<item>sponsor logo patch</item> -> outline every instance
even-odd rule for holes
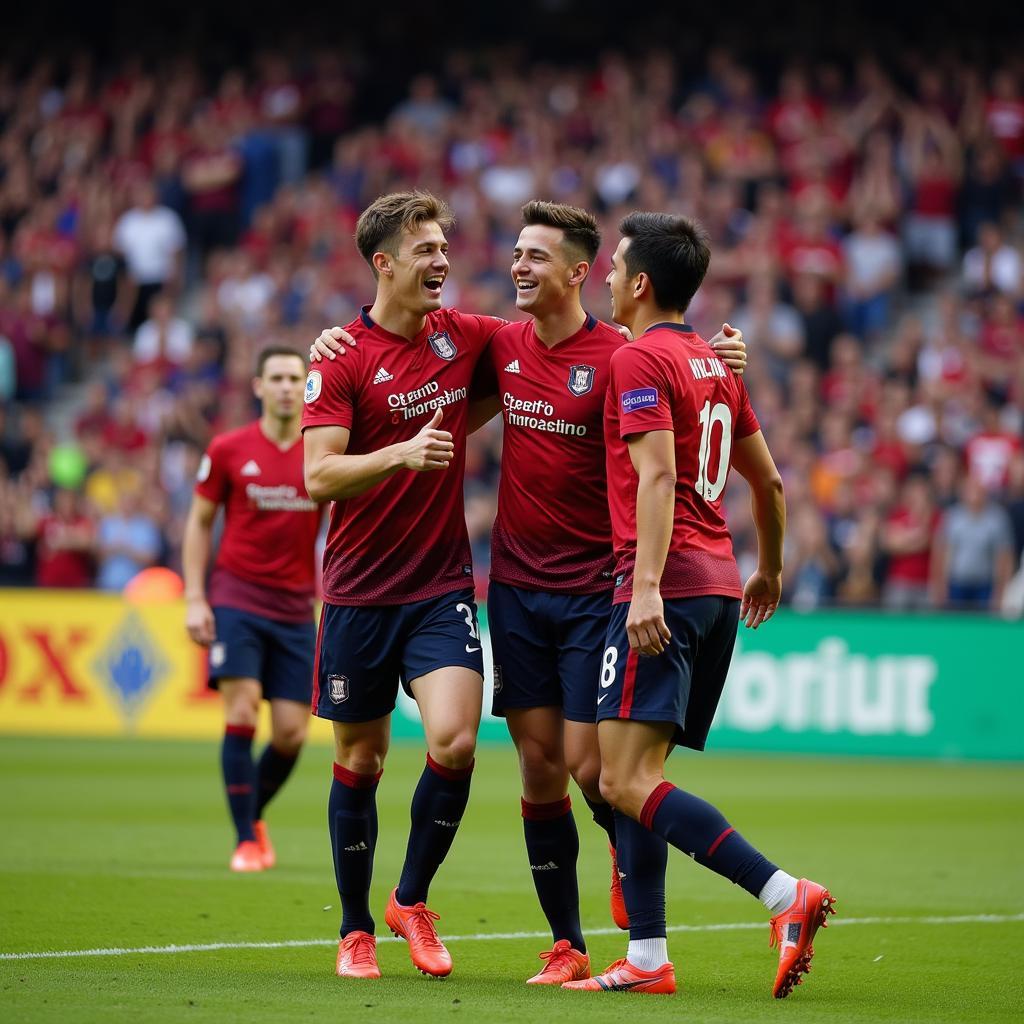
[[[304,402],[307,404],[314,402],[320,395],[322,387],[322,376],[320,372],[312,369],[308,374],[304,394]]]
[[[570,367],[567,385],[569,392],[578,398],[592,391],[596,371],[595,367],[584,364],[575,364]]]
[[[505,366],[505,372],[513,374],[520,374],[521,372],[519,360],[515,359]]]
[[[622,412],[629,413],[643,409],[657,407],[659,403],[659,397],[657,389],[648,387],[634,389],[621,393],[620,399]]]
[[[457,350],[455,346],[447,332],[436,332],[428,337],[428,342],[436,355],[445,360],[450,361],[456,356]]]
[[[335,704],[339,704],[347,700],[349,696],[349,680],[347,676],[336,674],[330,674],[328,678],[330,700]]]
[[[216,642],[210,647],[209,658],[209,663],[211,667],[216,668],[224,664],[226,657],[226,645],[222,642]]]
[[[204,453],[199,464],[196,477],[197,481],[201,483],[206,481],[209,477],[212,467],[212,462],[208,454]]]
[[[373,384],[378,384],[387,382],[393,380],[393,375],[386,370],[383,366],[380,366],[373,379]]]

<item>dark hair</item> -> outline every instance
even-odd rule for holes
[[[649,212],[633,212],[620,223],[620,233],[631,241],[625,252],[626,273],[631,278],[642,272],[650,279],[656,304],[661,309],[685,312],[707,271],[710,259],[709,236],[697,222],[683,216]]]
[[[259,354],[257,362],[256,377],[262,377],[268,360],[273,357],[281,356],[297,358],[302,364],[305,370],[306,358],[301,352],[293,348],[285,346],[270,346],[263,349]]]
[[[423,190],[414,190],[387,194],[380,197],[362,212],[357,222],[355,237],[357,247],[377,277],[377,272],[373,264],[373,255],[381,250],[396,256],[403,231],[416,229],[425,222],[436,221],[444,231],[450,228],[454,220],[449,208],[444,201]]]
[[[538,200],[527,202],[522,208],[523,226],[541,225],[561,230],[564,236],[563,247],[571,261],[583,260],[592,266],[597,255],[601,240],[596,218],[586,210],[568,205]]]

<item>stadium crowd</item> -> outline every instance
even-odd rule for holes
[[[87,56],[0,66],[0,585],[95,586],[115,591],[148,564],[179,565],[182,528],[200,455],[213,433],[254,417],[250,380],[258,351],[271,342],[304,350],[323,326],[347,323],[372,293],[372,280],[351,239],[359,210],[384,191],[422,186],[448,198],[457,216],[445,302],[465,309],[517,317],[508,270],[522,203],[538,196],[593,209],[609,242],[622,215],[638,207],[695,215],[712,235],[713,265],[688,319],[708,337],[725,321],[742,327],[750,353],[747,383],[785,481],[789,511],[785,601],[804,609],[823,605],[996,608],[1020,563],[1024,539],[1024,280],[1021,207],[1024,160],[1024,67],[906,54],[896,67],[866,57],[844,66],[826,61],[757,74],[729,49],[715,48],[698,72],[661,50],[636,60],[612,51],[583,64],[518,66],[455,52],[437,75],[417,74],[385,120],[366,118],[355,99],[373,71],[323,49],[296,60],[271,49],[212,73],[182,55],[151,64],[132,57],[103,72]],[[494,422],[470,440],[466,507],[480,587],[485,586],[502,432]],[[756,558],[742,485],[731,487],[730,516],[742,570]],[[590,312],[607,317],[607,245],[584,290]]]

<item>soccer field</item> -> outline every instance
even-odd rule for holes
[[[0,1022],[26,1021],[402,1021],[437,1018],[488,1021],[620,1021],[624,1013],[692,1021],[939,1021],[1020,1020],[1024,1003],[1024,769],[1020,766],[674,755],[672,778],[714,801],[742,832],[785,867],[831,885],[840,914],[818,938],[813,972],[788,1000],[776,1003],[769,995],[776,962],[763,909],[738,888],[674,854],[669,871],[669,945],[682,989],[673,997],[538,991],[522,984],[541,965],[535,955],[549,944],[523,852],[514,756],[507,746],[482,747],[465,824],[430,896],[456,962],[448,980],[427,980],[412,969],[404,945],[387,938],[380,945],[381,982],[342,981],[332,975],[339,913],[325,823],[331,752],[311,747],[269,816],[280,866],[259,876],[231,876],[226,867],[232,844],[218,780],[216,747],[195,743],[4,738],[0,750]],[[382,933],[384,902],[402,864],[410,792],[423,760],[420,748],[400,745],[392,753],[380,789],[380,830],[373,904]],[[609,926],[606,849],[579,798],[581,896],[595,969],[624,952],[624,937]]]

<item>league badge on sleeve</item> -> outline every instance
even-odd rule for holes
[[[212,461],[209,455],[204,453],[199,464],[196,477],[198,483],[203,483],[209,478],[212,468]]]
[[[456,357],[457,350],[448,333],[446,332],[435,332],[428,337],[428,342],[436,355],[444,360],[450,361]]]
[[[659,397],[657,389],[652,387],[630,389],[621,394],[621,411],[626,414],[640,410],[658,407],[659,403]]]
[[[304,401],[307,405],[313,402],[320,396],[322,385],[322,376],[320,372],[316,370],[310,370],[307,377],[304,396]]]
[[[569,392],[578,398],[592,391],[596,372],[596,368],[585,364],[575,364],[570,367],[567,385]]]

